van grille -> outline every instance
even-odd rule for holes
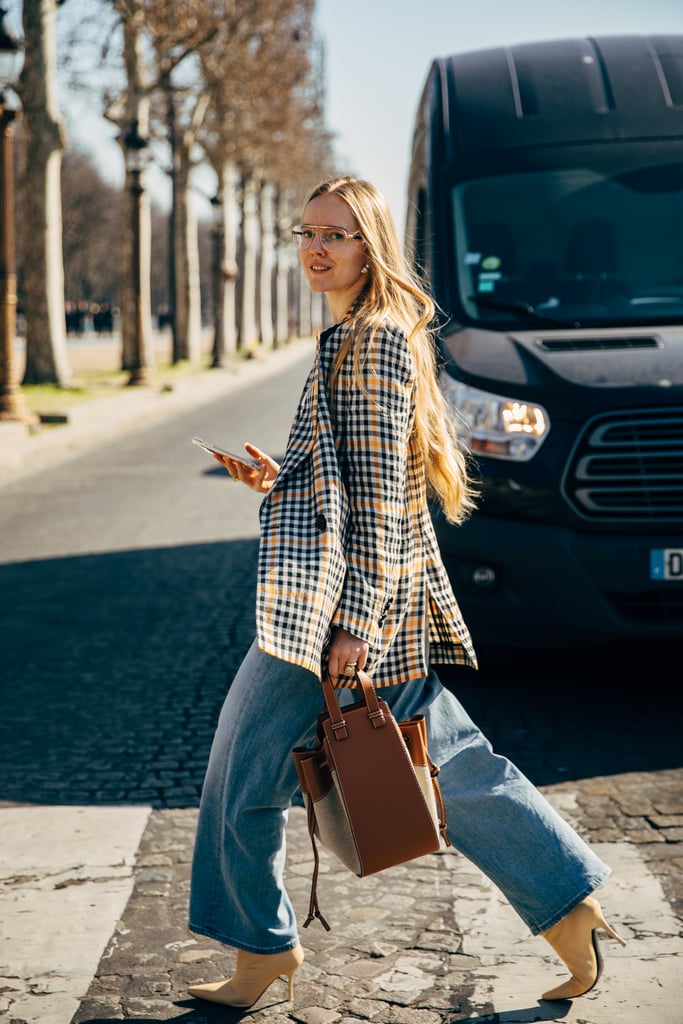
[[[683,623],[683,593],[677,591],[672,588],[655,590],[638,593],[628,593],[606,594],[613,606],[624,618],[635,623],[661,625]]]
[[[670,522],[683,520],[683,407],[623,412],[593,419],[586,427],[571,458],[563,483],[563,495],[582,517],[602,521],[648,522]]]
[[[623,337],[609,336],[602,337],[569,337],[539,338],[537,342],[538,346],[547,352],[575,352],[604,351],[660,348],[660,341],[655,336],[627,336]]]

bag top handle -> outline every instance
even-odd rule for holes
[[[354,674],[361,699],[360,703],[365,703],[368,711],[368,717],[375,729],[386,725],[386,718],[379,704],[377,693],[368,674],[356,668]],[[345,721],[329,673],[327,671],[321,679],[325,703],[330,719],[330,724],[336,739],[344,739],[348,735]]]

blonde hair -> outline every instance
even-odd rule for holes
[[[434,340],[429,326],[435,314],[434,302],[422,289],[408,267],[400,246],[392,217],[383,195],[370,182],[346,176],[324,181],[310,194],[307,203],[323,194],[334,194],[345,202],[355,217],[364,241],[368,259],[368,282],[348,315],[349,326],[334,362],[331,383],[332,391],[342,363],[351,350],[353,354],[354,376],[359,386],[363,387],[361,376],[363,359],[368,354],[362,340],[372,339],[378,329],[388,320],[404,331],[413,357],[417,378],[414,438],[424,463],[428,488],[440,505],[447,520],[454,523],[462,522],[474,507],[474,490],[469,475],[466,454],[462,448],[438,380]]]

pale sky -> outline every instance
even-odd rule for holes
[[[326,48],[327,121],[331,130],[336,133],[336,149],[352,173],[370,179],[386,196],[401,236],[403,232],[408,164],[415,112],[432,58],[499,45],[574,36],[683,33],[683,0],[467,0],[317,0],[317,26]]]
[[[402,237],[405,214],[405,192],[414,117],[430,64],[434,57],[499,45],[572,36],[670,33],[683,34],[683,0],[316,0],[316,29],[325,46],[326,125],[334,134],[340,169],[370,179],[385,194]],[[98,166],[111,180],[120,181],[124,174],[119,146],[113,141],[114,128],[99,116],[99,111],[60,97],[73,141],[86,150],[96,143]],[[165,206],[166,178],[150,171],[149,186]],[[21,0],[5,0],[14,28],[20,30]],[[201,175],[196,186],[210,196],[214,187],[212,174]],[[63,10],[77,9],[80,0],[70,0]],[[202,212],[208,216],[210,208],[206,203]]]

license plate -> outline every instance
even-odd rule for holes
[[[683,583],[683,548],[676,549],[650,549],[650,579],[655,580],[675,580]]]

